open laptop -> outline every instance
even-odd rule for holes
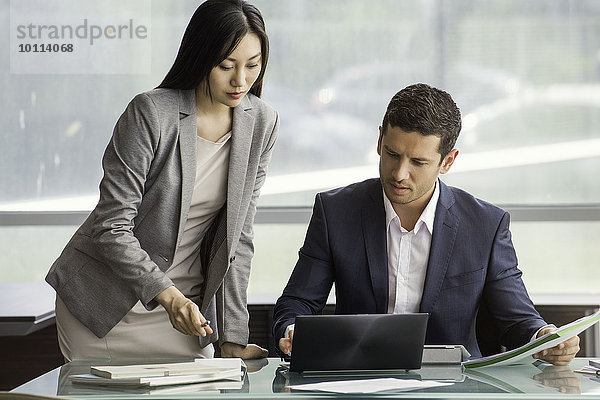
[[[304,372],[348,370],[407,370],[420,368],[428,318],[428,313],[411,313],[405,314],[328,315],[296,316],[290,367],[291,372]]]

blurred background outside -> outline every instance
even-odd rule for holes
[[[387,104],[395,92],[412,83],[424,82],[450,92],[463,114],[463,129],[457,147],[461,152],[451,172],[442,179],[500,206],[555,206],[558,213],[600,203],[600,2],[593,0],[424,0],[327,0],[254,0],[266,21],[272,49],[262,97],[279,111],[281,123],[279,137],[259,206],[263,210],[275,207],[284,210],[311,207],[316,192],[378,176],[377,134]],[[118,117],[134,95],[158,85],[173,62],[185,27],[199,2],[151,0],[151,73],[11,74],[8,49],[12,31],[0,34],[2,97],[0,141],[0,212],[63,212],[92,210],[98,197],[102,154]],[[512,221],[515,246],[529,291],[537,293],[598,293],[600,221],[596,212],[587,220]],[[0,281],[40,281],[77,226],[25,224],[0,225]],[[284,286],[294,264],[306,230],[306,223],[285,222],[256,224],[255,254],[249,292],[255,296],[278,296]],[[0,0],[0,23],[9,27],[10,1]]]

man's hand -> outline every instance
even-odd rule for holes
[[[542,351],[533,355],[533,358],[540,359],[555,365],[562,366],[568,365],[580,349],[579,344],[580,340],[578,336],[575,336],[561,343],[556,346]],[[549,328],[545,328],[540,331],[537,336],[540,337],[557,329],[549,326]]]
[[[165,308],[168,314],[173,327],[178,331],[186,335],[203,336],[213,333],[213,331],[203,315],[200,312],[198,307],[194,302],[187,298],[174,286],[170,286],[155,297],[155,300]]]
[[[284,354],[289,355],[291,355],[294,330],[290,330],[289,333],[289,338],[281,338],[279,341],[279,345],[280,349]]]
[[[266,358],[268,355],[268,350],[254,344],[249,344],[245,346],[237,344],[230,342],[225,342],[220,346],[221,352],[221,357],[226,358],[240,358],[245,360]]]

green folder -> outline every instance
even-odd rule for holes
[[[562,342],[580,333],[595,324],[600,320],[600,311],[589,316],[581,318],[575,321],[561,327],[554,331],[540,337],[518,348],[491,356],[466,361],[462,363],[465,369],[493,366],[517,364],[528,363],[527,357],[546,349],[553,347]]]

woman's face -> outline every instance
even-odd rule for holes
[[[256,34],[250,33],[244,37],[230,55],[217,66],[213,68],[209,76],[210,90],[212,101],[230,107],[235,107],[248,92],[258,77],[262,67],[261,58],[261,44],[260,40]]]

